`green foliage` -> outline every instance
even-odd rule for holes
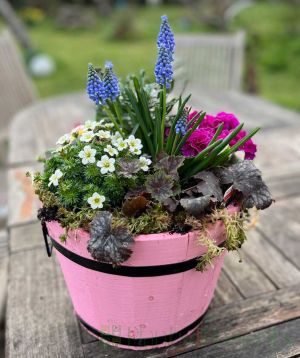
[[[187,129],[187,133],[181,137],[175,130],[176,125],[182,116],[186,116],[190,111],[187,106],[189,100],[191,95],[183,99],[181,96],[170,101],[167,100],[167,91],[165,86],[157,87],[153,87],[151,92],[146,90],[148,83],[144,72],[141,72],[139,77],[132,75],[128,77],[126,82],[122,87],[122,95],[123,105],[117,102],[111,103],[105,107],[104,111],[113,122],[120,132],[122,127],[123,135],[128,135],[133,132],[142,140],[144,151],[149,154],[154,162],[163,154],[174,155],[179,155],[182,147],[193,133],[199,127],[205,116],[206,112],[200,112],[190,121],[191,125]],[[187,178],[202,170],[216,166],[225,164],[238,149],[248,140],[258,132],[259,128],[257,128],[240,140],[233,146],[229,148],[229,143],[236,138],[243,128],[243,124],[240,124],[223,139],[217,139],[222,129],[222,124],[217,130],[208,147],[195,157],[186,159],[185,164],[180,170],[181,178]],[[167,138],[165,134],[168,127],[169,133]],[[124,118],[128,119],[124,124]]]
[[[79,211],[90,207],[89,199],[96,193],[105,197],[103,208],[113,209],[116,207],[121,207],[125,194],[129,189],[134,188],[140,184],[145,176],[145,172],[141,168],[137,155],[131,152],[129,146],[122,151],[118,151],[115,144],[112,148],[116,156],[112,171],[102,174],[100,169],[97,165],[102,157],[108,155],[106,146],[111,146],[114,140],[114,132],[108,130],[111,129],[111,124],[102,120],[100,123],[93,122],[94,129],[89,129],[90,122],[86,122],[86,130],[83,125],[78,130],[64,136],[59,139],[56,149],[46,155],[49,158],[44,160],[44,173],[35,175],[35,182],[38,186],[37,190],[42,202],[48,206],[51,206],[50,198],[54,198],[58,201],[58,205],[68,210]],[[122,175],[121,160],[125,159],[129,163],[136,163],[137,167],[134,175]],[[84,163],[81,155],[87,147],[94,151],[91,162]],[[63,174],[58,183],[53,183],[51,179],[57,170]],[[92,133],[92,139],[87,142],[83,142],[85,133]],[[43,189],[43,194],[39,191]],[[49,192],[49,198],[46,194]]]

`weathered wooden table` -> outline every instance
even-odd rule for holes
[[[61,273],[55,258],[48,259],[44,247],[40,226],[35,217],[39,204],[32,190],[30,181],[25,176],[25,172],[39,167],[35,161],[37,156],[54,143],[58,136],[70,130],[74,125],[92,117],[94,112],[83,95],[66,96],[35,105],[18,115],[12,124],[10,135],[9,204],[10,259],[6,320],[6,357],[50,357],[168,357],[182,355],[187,358],[198,357],[291,357],[300,355],[300,213],[300,116],[264,101],[239,94],[232,93],[225,95],[200,94],[194,104],[215,114],[219,109],[235,112],[250,128],[259,123],[266,128],[256,137],[260,147],[257,162],[263,171],[277,202],[268,210],[261,213],[257,228],[249,233],[249,239],[242,249],[243,263],[233,254],[227,256],[213,302],[201,325],[194,334],[169,348],[140,352],[118,349],[99,342],[83,330],[74,315]]]

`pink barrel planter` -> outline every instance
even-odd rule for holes
[[[86,248],[89,234],[81,229],[76,231],[70,232],[66,243],[61,243],[59,237],[64,231],[58,222],[53,221],[47,223],[48,233],[52,240],[76,314],[83,325],[89,332],[107,343],[130,349],[138,350],[171,345],[188,335],[198,326],[212,299],[225,255],[215,258],[213,265],[202,273],[195,270],[197,258],[205,253],[206,248],[197,243],[197,232],[191,232],[183,235],[166,233],[135,236],[132,255],[129,260],[119,267],[93,260]],[[218,222],[210,229],[210,235],[218,245],[226,239],[223,223]]]

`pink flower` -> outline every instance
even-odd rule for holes
[[[214,116],[207,114],[203,120],[200,124],[199,128],[210,128],[215,130],[218,127],[219,123],[219,122]]]
[[[226,130],[230,130],[236,128],[240,123],[238,119],[236,118],[234,114],[223,112],[221,112],[216,115],[216,123],[218,123],[218,125],[222,123],[224,123],[224,125],[223,129]]]
[[[244,145],[240,147],[240,150],[243,150],[245,153],[245,159],[248,160],[253,160],[255,157],[255,153],[256,155],[257,148],[256,144],[253,143],[252,139],[249,139]]]
[[[204,149],[205,149],[211,140],[213,136],[213,132],[211,129],[207,128],[200,128],[195,130],[184,145],[183,144],[182,151],[183,155],[187,157],[195,156]]]
[[[257,146],[253,143],[252,139],[248,139],[243,145],[239,147],[238,151],[244,151],[245,153],[245,159],[252,160],[255,158],[255,154],[257,150]],[[247,132],[242,130],[243,131],[240,131],[236,137],[231,140],[229,144],[230,146],[234,146],[236,143],[247,135]],[[223,139],[232,131],[227,130],[223,130],[219,136],[218,139]]]
[[[195,156],[208,146],[216,130],[222,122],[223,124],[223,129],[217,139],[222,139],[226,138],[229,133],[241,123],[239,121],[234,114],[223,112],[221,112],[214,116],[207,114],[199,126],[193,133],[182,147],[182,154],[187,157]],[[245,152],[245,158],[250,160],[254,159],[257,148],[251,138],[238,149]],[[231,140],[229,144],[232,148],[236,143],[247,135],[247,131],[240,131],[236,137]],[[189,128],[192,124],[197,118],[197,111],[193,111],[188,115]],[[165,135],[168,136],[170,130],[168,127],[165,131]]]

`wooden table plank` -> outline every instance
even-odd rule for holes
[[[261,271],[279,288],[288,287],[298,283],[300,284],[300,270],[295,266],[291,262],[288,258],[283,255],[281,251],[264,238],[260,233],[255,230],[250,230],[247,234],[248,239],[240,251],[246,256],[251,258],[253,262],[255,262]]]
[[[45,151],[54,146],[57,139],[62,135],[71,130],[74,126],[94,118],[95,114],[93,107],[85,93],[60,96],[43,101],[29,107],[17,114],[12,123],[10,130],[10,142],[9,163],[16,165],[17,163],[34,162],[38,156],[43,155]]]
[[[10,253],[14,253],[31,249],[38,247],[44,248],[44,240],[42,235],[41,224],[38,220],[37,222],[29,223],[24,225],[12,227],[10,229]]]
[[[276,201],[285,199],[290,197],[293,198],[297,196],[299,197],[300,195],[300,174],[296,173],[293,177],[291,172],[288,176],[279,176],[279,175],[271,180],[271,178],[267,179],[268,185],[271,193],[273,197]],[[297,165],[298,164],[297,168],[300,172],[300,166],[298,162]]]
[[[164,349],[158,349],[144,352],[144,355],[137,355],[137,357],[159,358],[172,357],[206,346],[210,346],[215,343],[222,342],[247,334],[251,332],[260,330],[273,325],[300,317],[300,285],[261,295],[245,300],[232,303],[222,307],[217,307],[208,311],[200,327],[190,336],[174,345]],[[105,347],[97,341],[83,346],[86,357],[120,357],[129,358],[134,357],[131,351]]]
[[[272,130],[265,130],[263,129],[257,133],[254,140],[258,147],[258,151],[255,160],[255,164],[258,165],[263,172],[263,178],[267,181],[285,173],[288,175],[290,174],[290,168],[296,169],[298,170],[293,174],[300,174],[300,120],[298,126],[299,127],[291,127],[280,129],[280,131]],[[295,163],[299,164],[295,168]]]
[[[214,298],[212,303],[214,307],[223,305],[243,299],[242,295],[238,290],[232,283],[226,274],[224,270],[222,270],[220,275],[216,289]]]
[[[6,356],[13,358],[35,357],[38,358],[51,358],[55,357],[78,358],[83,357],[83,353],[77,323],[73,311],[58,264],[54,258],[50,259],[46,258],[44,249],[40,248],[12,254],[10,260],[10,270],[6,317]]]
[[[225,259],[224,270],[231,281],[242,295],[246,298],[252,297],[259,294],[273,291],[277,288],[275,286],[269,279],[252,260],[245,256],[242,258],[242,262],[239,261],[239,257],[237,253],[232,252],[227,255]]]
[[[240,121],[245,123],[249,129],[257,126],[270,129],[294,125],[295,126],[299,125],[300,116],[298,112],[287,109],[280,106],[267,100],[251,95],[233,91],[227,92],[215,92],[204,91],[196,87],[189,87],[187,92],[192,93],[190,103],[195,109],[202,110],[214,115],[222,111],[235,114],[240,120]]]
[[[261,212],[258,224],[258,229],[261,233],[264,236],[271,242],[278,247],[278,249],[300,270],[300,262],[299,258],[300,246],[300,224],[299,220],[300,204],[300,200],[299,196],[294,198],[289,198],[286,200],[279,201],[270,207],[268,210]]]
[[[274,326],[237,338],[188,353],[179,356],[181,357],[188,358],[194,358],[198,357],[205,358],[256,358],[260,357],[267,358],[278,358],[299,357],[300,353],[300,341],[299,337],[300,327],[300,319],[297,319]]]

